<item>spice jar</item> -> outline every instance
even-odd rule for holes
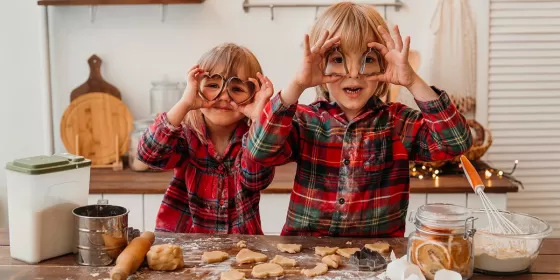
[[[128,156],[128,160],[130,169],[134,171],[147,171],[151,169],[148,166],[139,160],[137,158],[137,153],[138,145],[143,134],[146,130],[154,121],[153,119],[147,119],[143,120],[134,121],[134,129],[130,135],[130,142]]]
[[[423,205],[411,213],[409,220],[415,224],[416,230],[409,235],[408,242],[408,260],[419,267],[427,279],[433,280],[437,271],[445,269],[457,272],[461,275],[463,280],[470,279],[473,273],[474,263],[473,237],[475,232],[474,225],[474,220],[469,209],[457,205],[441,203]]]

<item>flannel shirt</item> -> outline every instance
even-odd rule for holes
[[[138,159],[152,167],[167,170],[174,169],[174,175],[164,197],[157,216],[156,231],[188,233],[258,234],[263,234],[259,212],[260,190],[266,187],[273,180],[274,168],[265,168],[247,160],[242,145],[243,136],[250,128],[243,121],[237,126],[223,157],[218,156],[205,128],[202,128],[209,141],[208,145],[201,143],[195,133],[185,125],[177,127],[170,124],[165,113],[156,118],[156,120],[143,135],[138,146]]]
[[[293,161],[297,162],[297,169],[286,221],[281,235],[311,235],[381,237],[403,237],[405,230],[405,222],[409,196],[409,160],[430,161],[450,159],[467,151],[473,145],[469,126],[444,92],[432,87],[439,96],[437,100],[426,102],[416,101],[421,111],[414,110],[400,103],[386,104],[375,96],[370,99],[362,112],[355,119],[348,121],[338,104],[318,101],[310,105],[292,105],[288,107],[282,104],[279,93],[267,104],[259,121],[251,128],[245,144],[253,159],[267,166],[281,165]]]

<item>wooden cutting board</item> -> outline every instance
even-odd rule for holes
[[[102,61],[97,55],[93,55],[88,59],[88,63],[90,68],[90,75],[87,81],[71,92],[70,102],[74,100],[80,96],[90,93],[95,92],[100,92],[109,94],[114,96],[119,99],[121,99],[121,95],[119,90],[115,87],[107,82],[102,78],[100,69],[101,67]]]
[[[115,138],[118,136],[119,141],[118,145],[119,149],[118,156],[124,155],[128,150],[129,144],[129,135],[133,129],[133,117],[125,104],[119,99],[109,94],[108,93],[90,93],[77,97],[68,107],[65,111],[61,120],[60,126],[61,139],[67,151],[73,153],[83,156],[91,160],[93,165],[106,165],[114,162],[117,155]],[[76,143],[79,148],[78,152],[76,149]]]

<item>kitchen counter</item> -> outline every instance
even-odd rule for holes
[[[125,169],[122,171],[114,171],[111,169],[92,169],[91,173],[90,194],[164,194],[173,175],[172,171],[156,172],[135,172],[129,169]],[[410,193],[437,193],[441,194],[456,193],[471,193],[473,192],[467,180],[461,175],[449,175],[445,176],[440,176],[437,180],[429,178],[421,180],[416,178],[411,178]],[[291,193],[293,185],[293,181],[296,171],[296,163],[290,163],[285,165],[277,167],[274,181],[271,184],[263,193],[284,194]],[[491,179],[483,179],[486,187],[485,193],[501,193],[518,192],[518,187],[508,179],[495,177]],[[484,178],[483,173],[480,177]]]
[[[298,243],[304,245],[301,253],[293,255],[287,254],[282,255],[293,257],[298,261],[298,267],[285,270],[286,276],[282,279],[308,279],[300,274],[300,268],[312,268],[320,259],[313,254],[315,246],[361,247],[367,243],[374,243],[376,239],[297,237],[262,236],[218,235],[157,233],[156,244],[167,243],[177,244],[182,247],[185,261],[185,268],[174,272],[156,272],[143,267],[128,279],[166,279],[171,280],[178,279],[219,279],[220,272],[235,268],[241,270],[249,276],[252,265],[238,265],[234,262],[235,256],[240,249],[234,246],[240,240],[246,240],[249,249],[262,252],[271,259],[279,252],[275,247],[277,243]],[[72,255],[68,255],[48,260],[36,265],[29,265],[10,258],[9,248],[5,233],[0,235],[0,279],[70,279],[74,280],[89,279],[108,279],[111,267],[94,267],[80,266],[76,264]],[[496,277],[475,274],[471,279],[478,280],[508,279],[513,280],[547,280],[560,279],[560,239],[546,239],[543,248],[530,273],[518,276]],[[350,279],[355,278],[362,279],[379,273],[360,271],[345,260],[344,265],[338,269],[331,270],[321,279]],[[214,264],[201,264],[200,259],[202,252],[210,250],[222,250],[229,253],[230,258],[222,263]],[[393,249],[398,257],[406,253],[407,239],[399,238],[383,240],[392,244]],[[352,242],[351,246],[346,242]]]

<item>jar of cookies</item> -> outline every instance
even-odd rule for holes
[[[427,279],[433,280],[438,270],[445,269],[457,272],[461,275],[463,280],[470,279],[473,273],[474,263],[473,237],[475,232],[474,225],[474,220],[469,209],[461,206],[451,204],[439,203],[422,205],[417,211],[413,211],[409,217],[410,221],[415,224],[416,230],[409,235],[408,242],[408,261],[416,265],[420,268]]]

